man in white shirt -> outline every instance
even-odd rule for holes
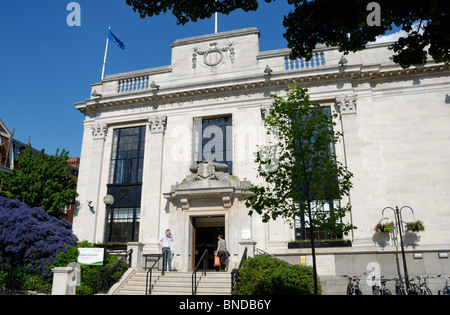
[[[160,245],[162,249],[163,261],[163,271],[166,271],[167,267],[167,263],[169,271],[172,271],[172,265],[171,267],[172,258],[170,246],[170,243],[174,240],[171,234],[171,233],[170,229],[167,229],[164,235],[159,238],[158,243]]]

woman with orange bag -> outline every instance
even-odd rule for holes
[[[220,234],[218,237],[218,245],[216,253],[215,262],[215,267],[217,258],[219,258],[219,265],[223,267],[226,273],[228,271],[228,267],[229,261],[228,259],[230,255],[227,249],[226,243],[223,237],[224,236]]]

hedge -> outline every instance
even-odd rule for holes
[[[239,271],[237,279],[237,283],[233,289],[233,294],[238,295],[314,295],[314,284],[312,267],[301,265],[291,265],[284,261],[265,255],[260,255],[246,260]],[[319,295],[321,293],[321,287],[319,281],[318,286]]]

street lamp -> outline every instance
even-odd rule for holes
[[[106,264],[106,258],[107,240],[108,220],[108,218],[110,214],[110,208],[114,203],[114,197],[110,195],[106,195],[103,199],[103,201],[106,206],[105,222],[104,237],[104,245],[103,266],[107,265]]]
[[[409,278],[407,269],[407,265],[405,255],[404,245],[403,238],[403,229],[402,210],[405,208],[409,209],[412,213],[414,216],[414,212],[412,208],[408,206],[404,206],[399,209],[396,205],[395,210],[391,207],[386,207],[382,210],[382,214],[384,217],[384,213],[386,209],[389,209],[393,211],[395,216],[396,225],[398,229],[398,235],[400,236],[400,240],[402,255],[404,272],[406,281],[406,286],[407,292],[409,292],[410,286]]]

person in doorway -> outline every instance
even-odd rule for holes
[[[220,234],[218,237],[218,245],[217,250],[216,252],[218,257],[219,257],[222,268],[224,268],[225,272],[229,271],[228,270],[228,266],[229,262],[228,257],[229,259],[229,254],[227,250],[227,246],[225,241],[223,235]]]
[[[163,261],[163,271],[167,271],[167,264],[168,266],[168,270],[172,272],[172,268],[171,264],[172,262],[171,247],[170,249],[171,244],[174,240],[170,229],[167,229],[164,235],[159,238],[158,243],[160,245],[162,249]]]

